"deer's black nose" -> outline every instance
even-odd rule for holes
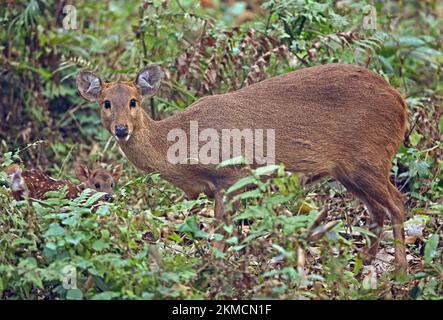
[[[119,138],[125,138],[128,134],[128,126],[126,125],[122,125],[120,124],[115,126],[115,135]]]
[[[107,202],[109,202],[112,198],[113,197],[109,194],[105,194],[103,197],[103,200]]]

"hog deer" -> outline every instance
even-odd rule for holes
[[[118,180],[122,172],[122,165],[116,165],[110,170],[99,167],[91,171],[88,167],[81,165],[77,165],[75,169],[76,176],[82,182],[79,184],[75,184],[68,180],[60,179],[54,179],[39,170],[31,169],[21,169],[17,164],[13,164],[5,169],[5,173],[11,177],[11,186],[13,197],[17,200],[21,200],[26,195],[31,201],[36,199],[41,200],[45,199],[45,193],[49,191],[57,191],[67,186],[67,198],[72,199],[77,197],[84,189],[88,188],[93,189],[99,192],[105,192],[104,200],[109,201],[113,192],[115,182]]]
[[[121,149],[135,166],[147,172],[159,172],[163,178],[182,189],[189,198],[196,198],[201,192],[215,199],[215,216],[220,222],[226,213],[223,192],[242,176],[237,167],[218,169],[215,164],[171,164],[167,157],[168,147],[173,143],[167,139],[169,131],[179,128],[190,137],[189,121],[198,121],[200,129],[211,128],[219,132],[224,129],[271,128],[275,130],[275,159],[277,163],[284,163],[286,170],[308,175],[312,181],[327,176],[337,180],[366,205],[371,217],[370,229],[375,236],[365,250],[365,262],[369,264],[376,254],[386,214],[391,219],[395,241],[395,260],[398,271],[405,272],[407,267],[403,230],[404,215],[403,196],[390,181],[391,162],[404,137],[407,121],[406,105],[401,95],[380,76],[363,67],[344,64],[330,64],[307,68],[274,77],[233,92],[201,98],[183,111],[160,121],[153,121],[141,107],[143,98],[154,96],[159,88],[163,73],[158,65],[149,65],[141,70],[133,81],[104,82],[92,72],[82,70],[77,77],[77,86],[80,95],[89,101],[98,101],[102,122],[108,131],[116,138]]]

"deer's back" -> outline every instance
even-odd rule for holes
[[[199,128],[213,128],[218,130],[232,128],[275,129],[276,142],[283,160],[283,153],[301,146],[317,146],[317,151],[324,151],[333,149],[349,151],[349,147],[363,149],[369,145],[383,143],[393,154],[402,142],[406,124],[406,110],[404,102],[398,92],[394,89],[380,76],[365,68],[343,64],[330,64],[322,66],[308,68],[274,77],[234,92],[202,98],[176,117],[177,126],[183,125],[185,130],[191,120],[199,122]],[[174,117],[168,119],[174,122]]]
[[[392,157],[402,142],[406,125],[406,106],[398,92],[394,89],[380,76],[363,67],[341,64],[332,64],[308,68],[274,77],[234,92],[206,97],[199,100],[183,112],[163,121],[169,123],[169,127],[179,127],[188,132],[190,121],[198,121],[198,129],[211,128],[218,130],[235,128],[264,129],[275,129],[275,147],[276,163],[283,162],[289,170],[309,173],[315,175],[327,174],[339,162],[349,163],[356,162],[366,163],[372,166],[389,166]]]

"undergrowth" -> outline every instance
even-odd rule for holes
[[[2,168],[14,162],[24,162],[26,167],[40,168],[58,178],[73,178],[73,163],[80,161],[90,164],[120,162],[126,166],[124,174],[112,203],[97,203],[98,196],[87,190],[76,200],[64,199],[63,192],[52,193],[47,200],[30,202],[12,200],[6,175],[0,174],[0,297],[4,299],[213,299],[277,298],[295,299],[441,299],[443,291],[442,238],[443,188],[442,169],[443,100],[442,73],[442,9],[438,1],[373,2],[369,1],[266,1],[259,7],[252,1],[237,2],[234,6],[217,0],[212,7],[201,6],[199,1],[76,1],[78,30],[63,30],[63,1],[30,0],[9,2],[0,8],[0,79],[2,90],[0,101],[0,148]],[[257,187],[236,196],[241,204],[224,228],[224,239],[216,231],[212,201],[203,196],[196,200],[187,200],[181,191],[154,174],[142,175],[119,152],[116,144],[101,125],[97,106],[84,103],[77,95],[73,77],[80,69],[87,68],[104,75],[106,80],[131,79],[142,65],[153,62],[161,64],[167,74],[160,93],[144,105],[154,119],[162,119],[182,110],[202,96],[235,90],[275,75],[315,65],[337,62],[362,65],[382,75],[406,97],[409,114],[408,131],[393,163],[392,181],[407,197],[407,225],[419,227],[420,232],[408,238],[409,275],[397,278],[392,271],[392,243],[387,236],[382,243],[382,256],[372,269],[364,267],[358,254],[369,234],[365,225],[368,216],[362,205],[333,181],[325,180],[313,186],[302,188],[297,174],[288,175],[281,166],[252,169],[247,180]],[[363,22],[374,7],[378,15],[375,29],[365,28]],[[329,213],[325,222],[312,230],[312,226],[325,207]],[[227,250],[221,253],[214,244],[223,241]],[[273,178],[261,179],[271,172],[277,174]]]

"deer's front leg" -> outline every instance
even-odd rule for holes
[[[223,236],[223,238],[226,234],[226,232],[223,228],[228,219],[227,220],[227,215],[228,213],[226,204],[224,200],[223,194],[221,191],[217,190],[214,194],[214,211],[215,221],[216,227],[215,232]],[[221,251],[224,251],[224,243],[223,239],[222,240],[218,241],[216,241],[215,246],[215,247]]]
[[[223,198],[223,193],[220,191],[216,191],[214,197],[215,205],[214,212],[217,225],[219,225],[226,220],[227,209],[226,204]]]

